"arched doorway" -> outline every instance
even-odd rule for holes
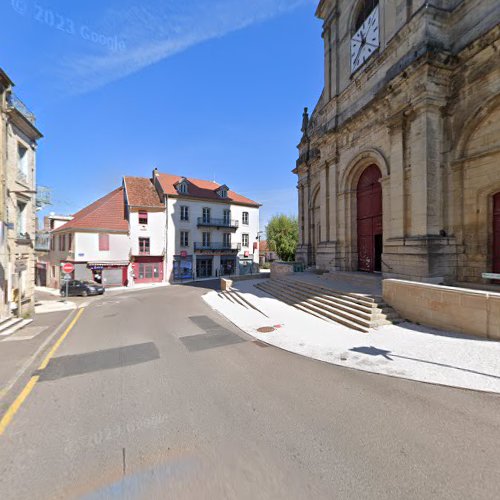
[[[493,250],[492,254],[493,260],[493,267],[492,271],[495,273],[500,273],[500,192],[493,196]]]
[[[357,234],[358,256],[358,270],[368,272],[380,272],[382,267],[383,235],[382,212],[382,188],[380,183],[381,175],[380,169],[376,165],[372,164],[364,170],[358,182],[357,189]]]

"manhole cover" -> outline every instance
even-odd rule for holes
[[[258,332],[261,333],[270,333],[276,330],[275,329],[274,327],[265,326],[267,327],[262,327],[257,329]]]

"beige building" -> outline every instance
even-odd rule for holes
[[[34,302],[34,287],[35,265],[34,250],[36,206],[36,169],[35,162],[37,142],[42,136],[35,124],[35,117],[15,95],[12,90],[14,84],[4,72],[0,70],[0,222],[0,318],[8,317],[13,311],[20,316],[32,313]]]
[[[297,164],[300,238],[298,258],[322,269],[382,272],[384,276],[436,282],[447,281],[482,282],[481,273],[500,270],[500,1],[491,0],[320,0],[316,15],[324,21],[324,89],[311,118],[305,113]]]

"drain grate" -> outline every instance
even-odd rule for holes
[[[256,330],[260,333],[270,333],[275,331],[275,328],[273,327],[266,326],[264,327],[259,328]]]

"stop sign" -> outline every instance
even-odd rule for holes
[[[74,270],[74,265],[71,263],[67,262],[62,265],[62,268],[63,272],[68,274],[73,272]]]

